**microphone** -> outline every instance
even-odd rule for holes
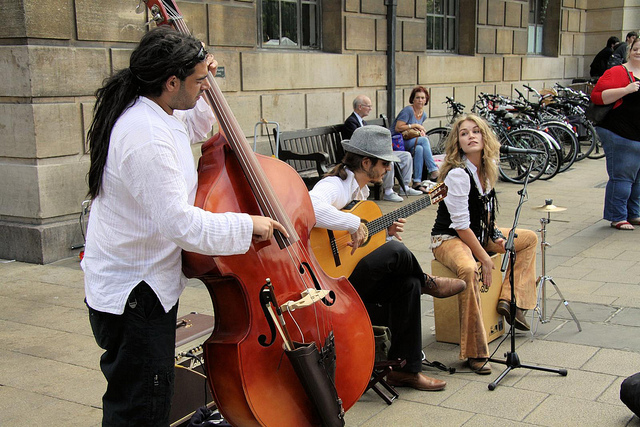
[[[545,152],[537,150],[529,149],[517,148],[509,146],[501,145],[499,151],[504,154],[529,154],[538,155],[545,154]]]

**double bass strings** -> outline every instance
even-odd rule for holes
[[[266,178],[253,152],[249,150],[246,142],[237,135],[243,135],[238,124],[211,73],[209,72],[207,80],[211,89],[205,92],[222,128],[242,167],[261,208],[265,210],[265,214],[281,223],[287,230],[290,237],[281,236],[290,259],[298,265],[302,265],[303,259],[291,250],[292,243],[300,239],[290,219],[279,202],[272,187]],[[191,34],[181,15],[172,7],[163,2],[169,16],[176,30],[186,34]],[[327,336],[332,322],[323,315],[321,328],[317,306],[313,304],[315,315],[317,337]],[[307,282],[311,279],[297,269],[297,273],[305,289],[315,289],[315,284]],[[305,338],[300,327],[291,312],[288,312],[301,334],[301,340],[305,343]],[[308,260],[309,254],[303,245],[299,245],[299,249]],[[330,318],[331,311],[327,310],[327,314]]]

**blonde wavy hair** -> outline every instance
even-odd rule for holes
[[[494,132],[488,123],[482,118],[473,114],[466,114],[458,117],[452,126],[452,128],[445,141],[445,157],[444,162],[440,169],[439,182],[442,182],[451,169],[458,167],[466,167],[463,157],[464,153],[460,147],[459,142],[459,132],[462,122],[468,120],[472,121],[479,127],[484,144],[482,155],[482,161],[478,171],[479,178],[484,181],[488,181],[489,185],[493,188],[498,178],[499,142]]]

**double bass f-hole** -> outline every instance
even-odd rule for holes
[[[301,298],[296,301],[288,301],[280,307],[277,301],[273,286],[270,279],[266,279],[266,283],[261,288],[259,297],[264,314],[270,329],[271,337],[267,343],[267,336],[263,334],[259,335],[258,340],[259,344],[264,347],[268,347],[272,345],[275,340],[276,328],[281,335],[286,350],[293,350],[294,345],[286,326],[282,312],[284,310],[291,312],[295,310],[307,307],[320,301],[327,304],[326,296],[328,296],[333,300],[330,304],[335,303],[335,295],[333,291],[316,289],[307,289],[301,293]],[[304,343],[304,336],[302,340]]]
[[[306,269],[306,273],[310,274],[314,284],[315,290],[321,291],[322,288],[309,264],[304,260],[299,267],[299,273],[304,274]],[[329,301],[326,297],[322,298],[322,302],[327,306],[332,306],[335,302],[336,297],[334,292],[330,291],[328,295],[330,299]]]
[[[282,311],[277,302],[271,281],[267,277],[265,285],[264,284],[260,291],[260,300],[263,310],[265,316],[270,329],[271,337],[268,343],[266,335],[262,334],[258,337],[259,344],[264,347],[268,347],[272,345],[275,340],[276,332],[276,326],[280,333],[285,344],[285,348],[289,350],[293,349],[293,344],[286,327],[284,319],[282,315]]]

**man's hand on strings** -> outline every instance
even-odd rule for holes
[[[209,53],[205,56],[205,61],[207,65],[208,69],[211,74],[215,76],[217,70],[218,64],[218,63],[215,59],[213,54]]]
[[[360,223],[360,225],[358,229],[355,233],[351,234],[352,241],[346,244],[352,247],[351,255],[353,255],[357,248],[365,242],[368,236],[368,229],[364,223]]]
[[[251,216],[253,224],[253,241],[259,242],[269,240],[273,237],[274,230],[280,231],[284,236],[288,238],[289,236],[286,230],[283,225],[276,221],[270,218],[261,216]]]

